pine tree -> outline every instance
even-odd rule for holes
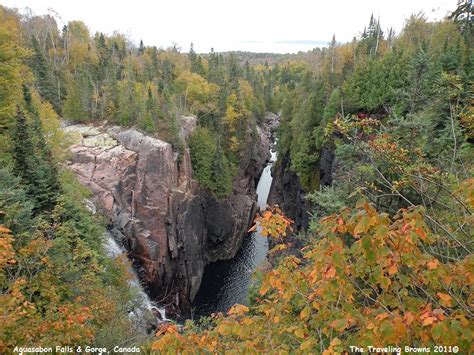
[[[228,60],[228,77],[230,93],[238,93],[239,89],[239,84],[238,80],[240,75],[240,69],[238,64],[237,59],[234,53],[231,53]]]
[[[225,197],[229,195],[232,189],[232,177],[227,159],[223,150],[220,145],[217,145],[215,152],[213,163],[212,172],[212,188],[214,193],[219,197]]]
[[[31,127],[24,111],[18,107],[17,111],[15,128],[12,133],[13,143],[12,156],[14,163],[13,171],[20,179],[30,197],[34,202],[34,209],[35,213],[42,211],[49,211],[54,207],[60,189],[60,185],[57,176],[57,170],[49,148],[47,146],[41,124],[36,109],[32,106],[29,90],[25,87],[24,96],[26,105],[29,112],[33,117]]]
[[[194,45],[195,44],[191,43],[189,52],[188,57],[190,61],[191,66],[190,67],[190,71],[194,73],[198,73],[198,57],[194,50]]]
[[[138,55],[143,55],[145,51],[145,47],[143,41],[144,40],[140,40],[140,42],[138,50]]]
[[[50,71],[50,67],[47,62],[41,49],[37,39],[34,35],[31,40],[32,45],[33,49],[33,56],[31,62],[31,66],[35,74],[37,80],[37,84],[38,90],[43,99],[44,99],[51,103],[56,112],[60,112],[60,99],[57,94],[56,88],[52,80],[52,77]]]
[[[17,106],[16,121],[15,126],[12,132],[12,140],[13,144],[12,155],[14,163],[13,172],[20,177],[23,183],[30,192],[34,186],[34,173],[32,169],[33,168],[32,159],[34,159],[34,147],[28,127],[27,119],[22,110]]]
[[[38,172],[41,176],[42,183],[45,191],[44,203],[46,207],[51,208],[54,204],[57,194],[60,190],[60,183],[58,179],[58,171],[51,150],[47,144],[43,128],[38,111],[33,104],[30,91],[28,87],[24,84],[23,91],[26,107],[32,118],[31,129],[33,144],[34,146]]]
[[[211,51],[209,55],[209,60],[208,77],[207,77],[209,82],[212,83],[218,83],[220,78],[219,73],[219,58],[217,54],[215,53],[213,48],[211,48]]]

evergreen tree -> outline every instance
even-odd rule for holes
[[[145,47],[143,42],[141,39],[140,42],[138,50],[138,55],[143,55],[145,51]]]
[[[34,160],[34,148],[26,117],[21,109],[17,106],[16,123],[12,133],[12,138],[13,144],[12,155],[14,163],[14,167],[13,170],[16,175],[20,177],[23,183],[30,192],[34,187],[34,173],[33,169],[34,165],[33,158]]]
[[[38,170],[44,185],[45,202],[44,202],[47,207],[52,208],[56,199],[56,195],[60,190],[60,183],[58,177],[58,170],[50,148],[47,144],[43,128],[37,108],[33,104],[30,91],[28,87],[24,84],[23,89],[26,107],[32,118],[31,128],[32,138],[35,149],[36,160]]]
[[[37,39],[34,35],[31,40],[33,51],[33,56],[31,62],[31,66],[35,74],[37,82],[38,90],[43,99],[49,101],[52,105],[56,112],[60,112],[60,99],[58,96],[56,88],[52,80],[51,72],[47,62],[41,49]]]
[[[214,139],[208,129],[199,126],[190,136],[188,142],[190,149],[190,153],[193,169],[193,177],[200,182],[202,186],[212,191],[214,183],[213,178],[213,166],[217,147]]]
[[[227,197],[230,193],[232,189],[232,175],[230,169],[230,167],[224,152],[220,145],[217,145],[213,161],[212,174],[212,189],[215,194],[219,197]]]
[[[25,103],[32,118],[33,125],[29,124],[23,109],[17,108],[16,125],[12,133],[13,143],[12,155],[14,163],[14,172],[20,179],[30,197],[34,202],[35,213],[42,211],[48,211],[52,209],[56,202],[60,187],[58,179],[58,173],[50,151],[45,141],[44,135],[36,109],[32,105],[29,91],[25,86],[24,93]]]
[[[189,63],[190,61],[190,71],[193,73],[200,74],[198,75],[204,76],[205,74],[204,65],[203,65],[201,56],[197,54],[196,53],[194,49],[194,45],[195,44],[191,43],[190,48],[188,55]]]
[[[81,90],[81,81],[78,77],[71,74],[67,79],[67,94],[66,99],[64,103],[63,110],[64,118],[79,121],[89,120],[89,115],[87,109],[87,105],[84,104],[83,99],[84,94]]]
[[[410,64],[408,81],[410,84],[407,100],[410,106],[409,110],[413,113],[423,108],[430,94],[430,84],[432,84],[432,78],[429,77],[431,70],[431,66],[430,60],[426,52],[426,48],[420,47],[418,51],[413,58]]]
[[[213,48],[211,48],[211,51],[209,55],[208,66],[209,64],[208,73],[208,81],[211,83],[219,83],[220,78],[221,78],[219,74],[219,59],[218,54],[215,53]]]
[[[234,53],[232,53],[229,55],[227,67],[228,69],[228,76],[229,88],[230,92],[228,93],[238,93],[239,89],[239,85],[238,81],[240,74],[240,69],[238,64],[237,59]]]

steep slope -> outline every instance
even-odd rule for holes
[[[243,237],[256,212],[255,179],[259,176],[266,158],[266,150],[261,149],[259,139],[247,149],[234,182],[232,195],[225,199],[218,199],[202,189],[192,177],[192,168],[188,149],[179,157],[173,150],[170,144],[143,134],[133,129],[126,130],[116,127],[96,127],[81,125],[74,125],[64,128],[75,137],[75,143],[71,148],[71,157],[69,165],[81,182],[93,192],[94,197],[110,220],[111,231],[116,240],[124,244],[135,262],[142,280],[148,287],[152,297],[170,305],[169,309],[187,311],[200,286],[204,267],[209,262],[233,257],[241,245]],[[196,125],[195,117],[181,118],[181,137],[186,138]]]

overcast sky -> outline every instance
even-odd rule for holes
[[[36,15],[47,14],[49,8],[59,13],[61,26],[71,20],[83,20],[92,32],[99,31],[110,34],[116,30],[127,35],[137,44],[141,38],[146,45],[154,45],[165,48],[175,43],[187,52],[192,41],[197,52],[208,52],[212,46],[216,51],[243,50],[258,52],[267,52],[290,53],[309,50],[330,41],[334,32],[338,42],[350,41],[354,35],[358,35],[368,23],[371,13],[380,20],[383,29],[393,27],[398,33],[404,22],[411,14],[423,11],[429,19],[441,19],[456,6],[456,0],[318,0],[238,0],[234,1],[216,0],[25,0],[0,0],[1,5],[22,9],[28,6]]]

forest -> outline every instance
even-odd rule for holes
[[[328,46],[292,55],[240,52],[196,53],[192,43],[187,53],[176,47],[164,49],[133,42],[121,34],[92,33],[82,21],[72,21],[60,29],[52,15],[31,16],[0,5],[0,353],[10,353],[16,345],[49,345],[140,346],[142,350],[160,353],[308,353],[339,354],[351,352],[350,346],[443,347],[442,352],[474,353],[474,215],[474,100],[473,91],[474,41],[472,5],[470,0],[460,1],[445,20],[430,23],[423,14],[411,15],[400,32],[382,30],[383,22],[373,16],[350,43],[338,43],[336,32]],[[278,159],[273,169],[287,169],[295,175],[310,207],[308,227],[298,229],[284,209],[274,205],[255,219],[271,241],[270,269],[259,273],[247,305],[236,304],[225,314],[219,313],[200,320],[164,323],[148,335],[137,332],[127,313],[135,296],[128,286],[130,262],[126,258],[110,259],[104,254],[103,236],[107,223],[102,215],[92,215],[82,202],[92,194],[80,184],[65,163],[70,142],[61,128],[62,122],[131,127],[171,144],[180,160],[188,146],[195,181],[217,199],[225,199],[231,194],[245,148],[259,137],[256,127],[262,125],[267,112],[279,113],[280,121],[276,134]],[[177,119],[182,115],[196,115],[198,126],[184,142]],[[323,152],[332,152],[331,179],[323,179]]]

